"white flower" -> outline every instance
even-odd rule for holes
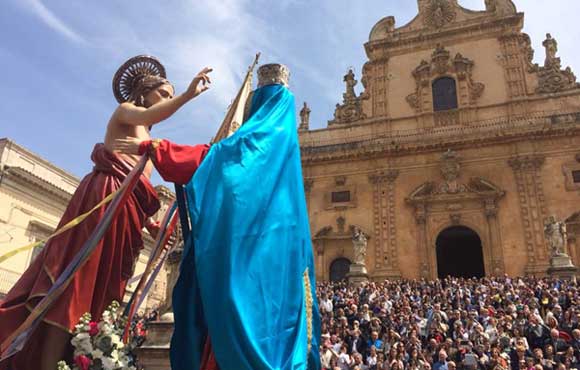
[[[102,360],[103,369],[106,370],[115,370],[116,368],[115,363],[112,359],[105,357],[103,357]]]
[[[61,370],[71,370],[69,366],[67,365],[65,361],[59,361],[57,365],[59,367],[56,369]]]
[[[116,334],[111,334],[111,340],[112,344],[116,346],[117,348],[121,348],[122,347],[118,347],[123,345],[123,343],[120,336]]]
[[[91,357],[94,359],[101,359],[104,355],[104,354],[100,349],[96,349],[91,352]]]
[[[93,347],[91,342],[89,341],[87,342],[83,342],[79,345],[78,349],[84,354],[89,354],[93,352]]]
[[[112,326],[109,323],[105,322],[100,322],[98,325],[100,332],[101,335],[107,336],[111,335],[114,331]]]
[[[90,341],[90,335],[87,333],[78,333],[76,337],[80,340],[85,340],[89,339]]]
[[[113,350],[111,353],[110,357],[116,362],[120,361],[119,360],[119,354],[117,350]]]

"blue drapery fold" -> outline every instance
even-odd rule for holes
[[[173,370],[198,370],[205,338],[210,336],[216,358],[221,370],[319,369],[318,349],[320,325],[315,288],[314,263],[303,184],[293,94],[282,85],[271,85],[255,90],[250,118],[235,134],[213,146],[186,188],[192,230],[185,247],[180,276],[173,293],[175,331],[172,339],[171,358]]]

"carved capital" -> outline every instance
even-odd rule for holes
[[[336,176],[335,179],[335,185],[338,186],[344,186],[346,185],[347,177],[345,176]]]
[[[545,161],[545,156],[541,155],[531,155],[529,156],[522,156],[514,157],[508,160],[509,165],[512,169],[516,171],[523,170],[536,170],[542,167]]]
[[[389,183],[394,182],[399,175],[399,170],[384,170],[386,171],[381,171],[369,175],[369,180],[372,184]]]

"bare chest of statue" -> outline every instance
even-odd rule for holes
[[[134,137],[143,140],[150,140],[150,135],[149,130],[143,126],[136,126],[124,124],[119,124],[110,120],[107,129],[104,142],[106,149],[112,152],[115,140],[120,139],[124,139],[130,137]],[[116,153],[130,164],[135,165],[140,159],[140,155],[131,155]],[[148,162],[143,173],[148,178],[150,178],[153,166],[150,160]]]

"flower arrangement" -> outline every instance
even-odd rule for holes
[[[126,346],[122,340],[122,335],[127,321],[119,314],[120,306],[118,302],[112,302],[110,306],[103,312],[101,321],[97,322],[93,321],[90,313],[85,313],[81,318],[75,328],[71,342],[74,348],[74,365],[70,366],[62,360],[58,364],[58,370],[137,370],[135,357],[132,353],[135,344],[130,343]]]

